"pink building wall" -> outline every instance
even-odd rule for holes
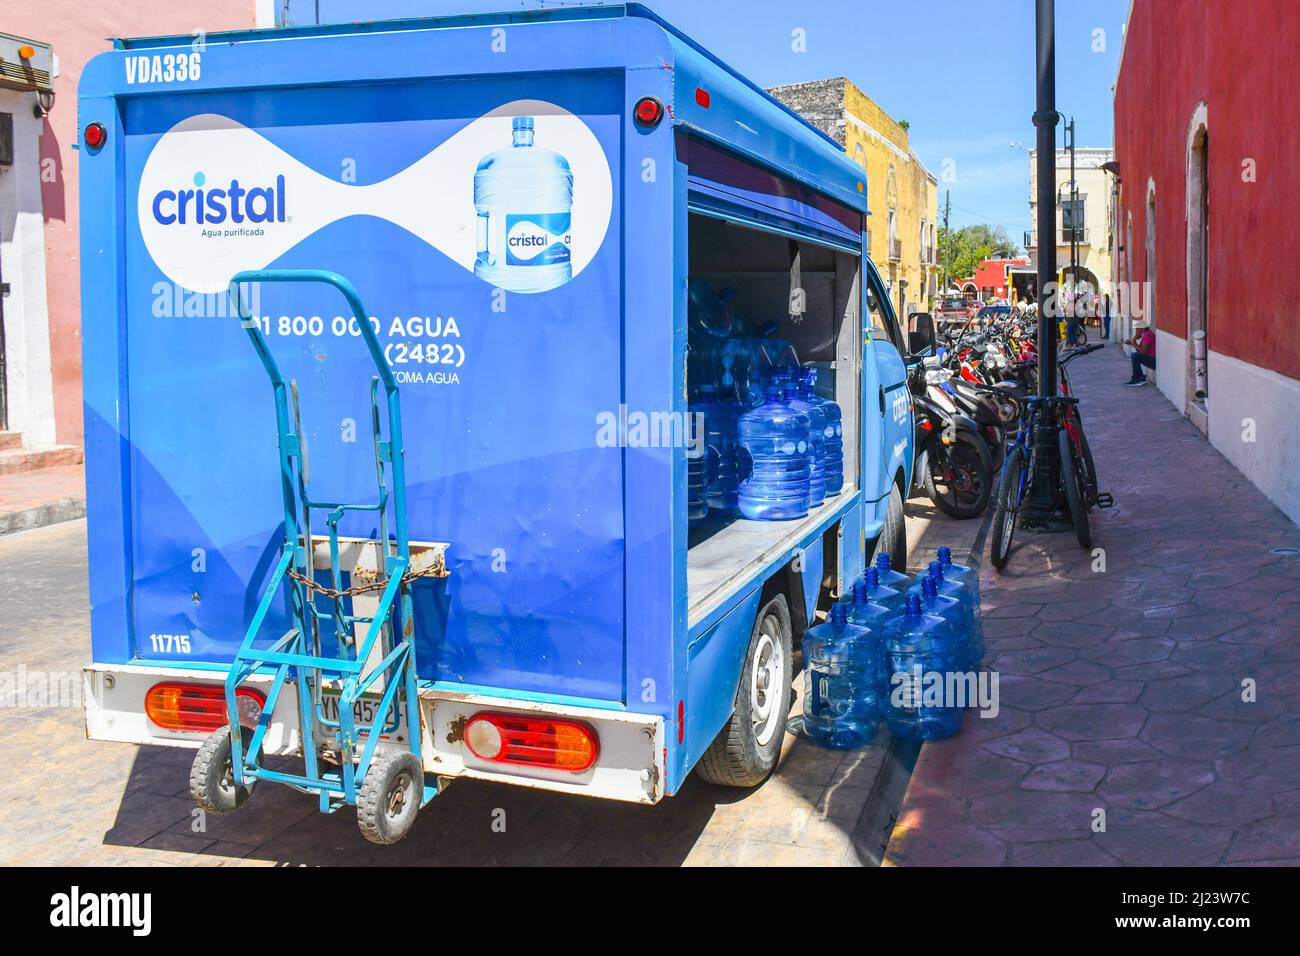
[[[112,37],[187,33],[249,28],[256,26],[256,0],[90,0],[33,0],[6,5],[0,23],[4,31],[52,44],[60,72],[54,83],[57,101],[45,120],[40,143],[40,159],[53,159],[56,176],[41,186],[45,225],[46,271],[56,432],[59,443],[81,445],[83,432],[82,415],[77,151],[71,147],[76,141],[77,88],[84,63],[110,46]]]
[[[1189,126],[1199,103],[1208,105],[1208,195],[1207,305],[1209,349],[1295,379],[1300,377],[1300,338],[1294,331],[1295,298],[1290,265],[1300,233],[1300,193],[1295,176],[1300,167],[1300,126],[1294,121],[1300,94],[1300,8],[1295,0],[1197,0],[1134,0],[1114,99],[1115,151],[1122,178],[1121,222],[1132,216],[1127,252],[1131,280],[1156,279],[1156,328],[1182,340],[1187,337],[1187,159]],[[1156,263],[1146,262],[1148,183],[1155,183]]]

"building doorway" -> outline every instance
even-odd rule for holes
[[[1208,433],[1209,382],[1208,374],[1207,267],[1208,221],[1208,134],[1204,119],[1204,105],[1194,115],[1188,149],[1187,237],[1187,353],[1185,406],[1189,419],[1203,432]]]

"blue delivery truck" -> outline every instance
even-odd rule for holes
[[[354,804],[363,833],[379,843],[399,840],[422,805],[459,776],[652,805],[678,790],[693,769],[712,782],[749,788],[767,778],[780,753],[800,637],[877,551],[903,561],[902,492],[911,483],[911,418],[899,332],[886,287],[866,254],[867,179],[833,141],[647,9],[632,5],[116,41],[84,69],[79,96],[83,337],[92,660],[84,675],[89,737],[196,749],[190,789],[207,810],[234,811],[261,786],[286,784],[317,796],[323,812]],[[798,517],[752,521],[725,507],[699,519],[694,463],[703,452],[696,396],[760,390],[771,366],[799,367],[842,412],[843,476],[838,488]]]

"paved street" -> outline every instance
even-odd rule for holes
[[[1273,555],[1269,549],[1300,546],[1300,532],[1182,418],[1152,385],[1137,390],[1119,387],[1129,371],[1117,348],[1072,363],[1072,384],[1081,396],[1103,489],[1115,493],[1116,507],[1094,516],[1094,545],[1104,551],[1104,572],[1070,535],[1019,535],[1006,575],[984,571],[982,585],[991,665],[1001,674],[1001,713],[992,721],[969,717],[961,736],[922,749],[886,861],[898,865],[1173,865],[1300,864],[1300,558]],[[1254,700],[1242,700],[1249,681],[1254,684]]]
[[[398,846],[379,848],[361,838],[351,809],[325,817],[317,812],[315,799],[278,786],[262,786],[245,809],[231,817],[208,816],[206,832],[194,833],[194,807],[186,787],[193,751],[86,741],[80,702],[72,706],[0,710],[0,762],[16,771],[0,778],[0,864],[191,865],[413,864],[875,865],[889,831],[871,795],[900,797],[902,783],[886,741],[848,755],[821,749],[789,733],[778,774],[757,791],[746,793],[712,786],[692,777],[681,793],[651,808],[469,781],[454,784],[422,813],[412,834]],[[78,521],[0,538],[0,615],[10,624],[0,634],[0,673],[63,674],[75,679],[89,654],[85,573],[85,522]]]
[[[1001,713],[991,721],[969,716],[963,735],[922,749],[886,860],[893,864],[1117,864],[1300,862],[1300,628],[1300,559],[1273,556],[1269,548],[1300,545],[1300,533],[1186,423],[1154,388],[1124,389],[1120,352],[1110,349],[1073,365],[1104,485],[1116,495],[1116,508],[1094,516],[1095,544],[1106,553],[1103,573],[1069,535],[1020,535],[1007,575],[983,574],[990,658],[1001,675]],[[196,832],[187,782],[191,751],[85,741],[79,701],[73,705],[0,709],[0,761],[21,771],[0,779],[0,863],[301,865],[339,863],[806,865],[873,865],[906,782],[908,755],[891,752],[889,740],[848,755],[821,750],[792,733],[778,775],[754,793],[742,794],[690,779],[682,793],[652,809],[472,782],[456,783],[423,813],[411,838],[396,847],[376,848],[360,838],[351,810],[321,817],[312,799],[281,787],[265,786],[240,815],[208,819],[206,832]],[[84,521],[0,537],[0,612],[10,624],[0,635],[0,669],[8,673],[75,673],[88,656]],[[916,567],[942,543],[965,555],[976,541],[981,521],[952,522],[914,498],[907,519]],[[1241,681],[1256,681],[1257,702],[1241,702]],[[1105,810],[1105,832],[1092,832],[1097,809]]]

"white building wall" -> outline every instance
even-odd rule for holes
[[[3,302],[9,430],[22,432],[25,446],[39,446],[55,444],[55,426],[46,286],[45,245],[40,176],[39,137],[44,124],[33,115],[34,93],[0,90],[0,112],[12,113],[14,129],[14,165],[0,168],[0,272],[11,290]]]

